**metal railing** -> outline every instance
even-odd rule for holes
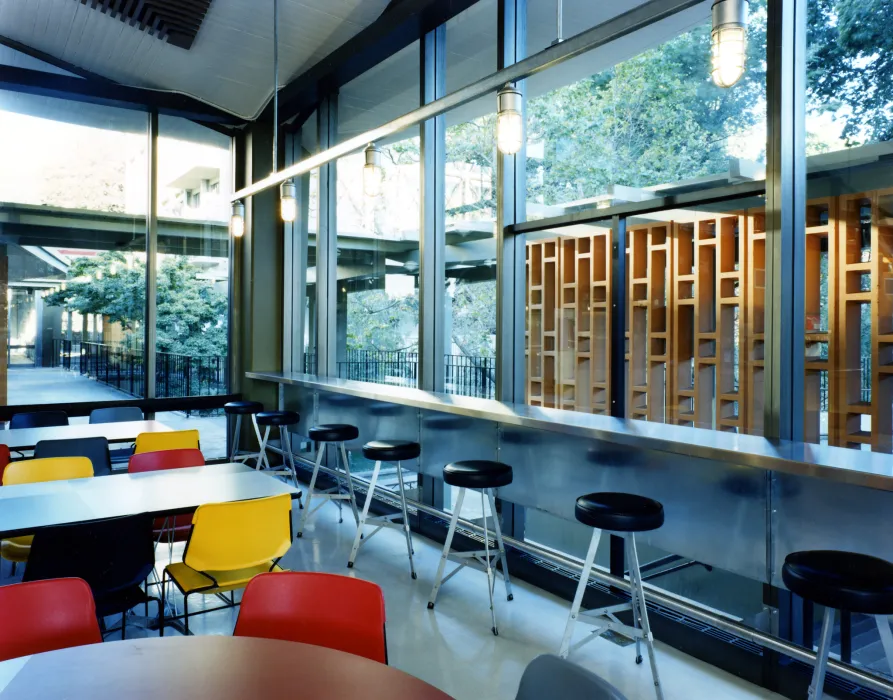
[[[143,351],[114,344],[56,339],[54,343],[53,366],[75,372],[134,396],[145,396],[145,368]],[[172,353],[158,352],[156,356],[155,391],[156,398],[175,398],[193,396],[214,396],[227,394],[227,357],[222,355],[192,356]]]
[[[354,350],[347,353],[346,359],[338,362],[338,374],[339,378],[385,384],[416,387],[418,383],[418,353],[411,352],[361,351]],[[479,398],[495,398],[495,358],[458,355],[445,355],[445,392]],[[305,372],[315,373],[316,355],[305,351]]]

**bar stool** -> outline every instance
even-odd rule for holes
[[[353,486],[349,462],[344,443],[359,437],[359,431],[357,427],[347,424],[327,424],[310,428],[308,436],[311,440],[320,443],[308,491],[307,500],[300,522],[296,536],[302,537],[304,527],[310,516],[329,501],[333,501],[337,504],[339,512],[339,523],[343,522],[342,507],[342,500],[348,500],[356,522],[359,527],[359,516]],[[336,486],[326,490],[317,492],[315,490],[318,473],[320,468],[325,447],[330,443],[338,446],[347,483],[348,493],[343,492],[336,462]],[[311,501],[315,498],[323,500],[315,509],[311,510]]]
[[[257,465],[257,469],[263,469],[274,475],[291,477],[297,488],[298,484],[288,427],[296,425],[300,419],[299,414],[293,411],[286,410],[264,411],[255,415],[257,426],[264,426],[265,430],[260,442],[260,458]],[[286,454],[288,456],[290,469],[272,469],[266,451],[272,427],[278,427],[280,434],[280,442],[284,467]],[[299,504],[301,504],[299,495]]]
[[[242,416],[249,414],[259,445],[261,441],[261,435],[256,420],[256,415],[264,410],[263,404],[259,402],[241,400],[225,403],[224,410],[226,415],[236,417],[235,427],[232,438],[232,449],[229,458],[231,462],[241,460],[259,459],[259,452],[239,451]]]
[[[810,700],[822,699],[836,610],[841,610],[874,616],[888,664],[893,668],[893,634],[888,616],[893,614],[893,564],[882,559],[866,555],[840,551],[819,550],[794,552],[788,555],[782,569],[782,578],[785,585],[791,592],[826,608],[813,677],[807,693]]]
[[[648,653],[657,699],[663,700],[645,599],[635,540],[635,533],[659,529],[664,523],[663,504],[645,497],[623,493],[593,493],[578,498],[575,507],[575,515],[578,521],[595,529],[589,547],[573,602],[559,653],[563,659],[572,651],[611,629],[636,640],[636,664],[641,663],[640,642],[644,639]],[[609,606],[580,613],[583,596],[588,583],[602,531],[623,533],[631,590],[631,602]],[[596,626],[586,637],[571,646],[574,628],[580,617],[586,617],[585,623]],[[619,620],[616,613],[632,610],[634,626],[630,627]]]
[[[380,530],[387,527],[403,529],[405,536],[412,579],[417,579],[413,561],[413,550],[408,517],[402,468],[402,461],[418,458],[421,452],[420,443],[401,440],[380,440],[366,443],[362,449],[365,459],[375,460],[375,465],[358,525],[348,563],[348,569],[353,567],[361,544],[365,544]],[[399,496],[401,511],[395,514],[367,517],[383,461],[395,463],[399,482]],[[364,537],[364,528],[367,522],[372,522],[378,526],[369,535]],[[402,518],[402,525],[392,521]]]
[[[447,464],[443,470],[444,483],[460,488],[427,608],[433,610],[440,587],[467,565],[486,572],[487,576],[492,627],[491,632],[498,636],[498,630],[493,596],[496,580],[494,559],[501,560],[507,600],[512,601],[513,597],[502,535],[495,504],[493,489],[509,485],[514,477],[511,466],[495,461],[469,460]],[[451,546],[464,501],[465,493],[468,488],[480,490],[483,525],[484,550],[452,553]],[[490,553],[485,501],[489,497],[490,512],[493,519],[497,548],[494,554]],[[459,565],[444,578],[443,573],[448,559],[451,559]]]

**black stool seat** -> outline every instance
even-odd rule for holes
[[[795,552],[787,555],[782,571],[783,582],[789,590],[806,599],[824,606],[851,612],[873,615],[893,615],[893,563],[871,556],[841,551],[817,550]]]
[[[420,444],[412,441],[396,440],[379,440],[366,443],[363,447],[363,455],[368,459],[378,461],[388,461],[393,462],[413,459],[419,456],[421,451]]]
[[[285,410],[281,411],[276,411],[262,412],[257,414],[256,419],[258,425],[271,426],[289,426],[298,423],[300,419],[299,414],[293,411]]]
[[[604,530],[624,532],[643,532],[660,528],[664,522],[664,514],[662,504],[652,499],[632,494],[622,493],[592,493],[578,498],[576,502],[575,515],[578,521],[592,527]]]
[[[263,412],[264,408],[263,404],[259,402],[242,400],[225,403],[224,407],[225,413],[233,415],[248,415],[257,414]]]
[[[480,489],[495,488],[508,485],[512,482],[513,474],[511,466],[500,462],[484,460],[468,460],[451,463],[445,466],[443,470],[443,478],[446,484],[458,487]]]
[[[356,439],[359,435],[359,431],[357,427],[349,424],[326,424],[313,427],[309,429],[308,436],[312,441],[321,442],[342,442]]]

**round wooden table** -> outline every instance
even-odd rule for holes
[[[1,693],[4,699],[35,698],[82,700],[113,698],[164,700],[210,698],[214,700],[301,698],[318,700],[360,698],[364,700],[448,700],[449,696],[424,682],[401,671],[355,655],[307,644],[244,637],[195,636],[136,639],[84,646],[39,654],[27,658],[0,663],[0,678],[11,679]]]

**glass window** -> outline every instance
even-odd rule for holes
[[[704,188],[765,177],[765,0],[750,2],[747,69],[743,78],[731,89],[715,87],[710,76],[710,20],[703,6],[673,16],[527,80],[527,220],[563,214],[579,208],[638,201],[678,191]],[[584,27],[602,23],[581,17],[570,24],[575,13],[609,14],[604,3],[580,3],[565,10],[567,26]]]
[[[418,382],[419,302],[420,142],[416,128],[374,144],[380,150],[380,170],[364,173],[365,155],[360,151],[337,161],[337,286],[336,335],[337,373],[341,378],[414,387]],[[345,86],[339,96],[339,138],[365,130],[419,106],[419,46],[418,41]]]
[[[888,17],[872,3],[857,3],[846,0],[808,0],[806,146],[808,178],[806,222],[805,286],[805,378],[804,433],[807,441],[866,450],[893,452],[893,324],[893,280],[888,262],[893,246],[893,173],[889,159],[893,149],[893,119],[890,108],[893,96],[889,67],[893,54],[887,27]]]
[[[470,7],[452,18],[446,24],[446,90],[448,94],[485,77],[495,72],[497,67],[497,40],[498,8],[497,0],[480,0]],[[495,103],[495,98],[490,98],[491,102]]]
[[[0,368],[0,403],[12,405],[121,400],[145,395],[143,352],[145,312],[145,260],[148,178],[146,113],[4,91],[0,93],[0,149],[5,167],[0,168],[0,231],[4,239],[0,261],[0,295],[7,303],[9,312],[0,314],[0,333],[9,362]]]
[[[229,286],[229,203],[233,182],[230,138],[184,119],[162,115],[159,119],[158,157],[158,220],[156,354],[155,392],[158,398],[219,395],[227,393]],[[221,410],[159,414],[159,419],[177,429],[200,428],[206,458],[223,457],[226,443],[224,418]]]

